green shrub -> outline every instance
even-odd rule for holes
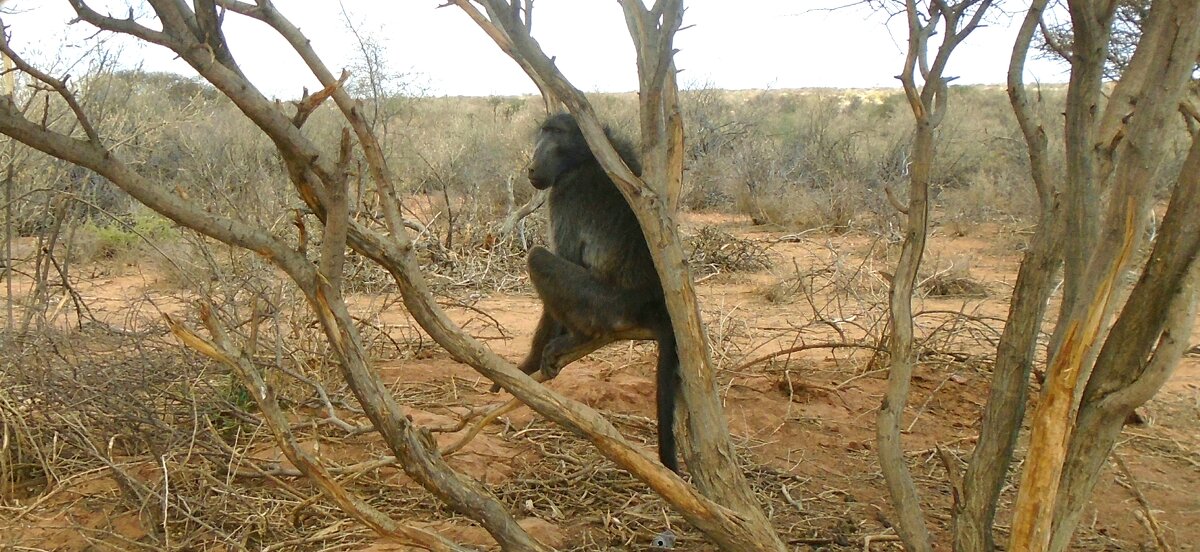
[[[142,210],[134,214],[115,220],[109,219],[107,223],[88,222],[79,231],[85,260],[116,259],[130,255],[137,255],[152,250],[146,242],[174,242],[179,240],[180,232],[173,222],[148,210]]]

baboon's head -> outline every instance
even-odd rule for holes
[[[555,185],[562,175],[593,158],[592,154],[573,116],[568,113],[561,113],[550,117],[541,125],[536,139],[533,157],[528,173],[531,184],[538,189],[545,189]]]

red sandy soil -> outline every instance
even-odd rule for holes
[[[796,476],[792,493],[807,509],[800,517],[840,516],[853,511],[854,535],[891,534],[886,525],[894,517],[874,453],[874,419],[885,385],[885,374],[869,366],[869,350],[816,349],[734,370],[747,361],[796,344],[840,340],[836,326],[851,340],[863,334],[854,324],[882,314],[854,312],[855,306],[825,305],[819,289],[811,302],[797,292],[772,303],[764,290],[793,274],[839,262],[862,266],[859,278],[862,289],[879,289],[892,262],[879,251],[885,246],[872,236],[812,233],[770,246],[774,268],[756,273],[718,274],[699,283],[703,309],[721,368],[720,389],[734,440],[752,461]],[[1175,550],[1191,550],[1200,536],[1200,359],[1188,354],[1160,394],[1141,410],[1146,423],[1128,426],[1116,452],[1124,460]],[[965,460],[973,445],[990,375],[979,362],[949,362],[932,354],[915,375],[903,440],[922,491],[927,518],[940,550],[948,550],[950,486],[934,448],[940,444]],[[951,267],[987,288],[987,297],[924,298],[916,308],[963,311],[978,317],[1004,317],[1024,235],[1008,227],[978,226],[959,236],[935,229],[925,260],[930,272]],[[566,368],[551,385],[560,392],[606,412],[653,418],[653,345],[616,344]],[[1129,482],[1109,461],[1076,536],[1077,550],[1154,550]],[[540,308],[532,294],[492,294],[473,305],[498,320],[506,337],[479,322],[477,313],[458,308],[451,313],[503,356],[517,362],[524,353]],[[454,404],[484,405],[508,398],[487,393],[488,381],[437,351],[422,358],[389,361],[378,366],[386,381],[402,389],[457,376],[471,383]],[[450,462],[467,475],[502,485],[531,453],[504,436],[498,424],[485,430]],[[110,479],[79,482],[52,502],[61,507],[64,500],[77,500],[78,507],[66,511],[77,525],[103,525],[135,540],[142,535],[136,514],[116,501],[95,509],[82,497],[113,491]],[[159,294],[155,276],[132,270],[137,273],[94,279],[78,287],[95,311],[117,313],[133,299]],[[0,520],[0,533],[23,530],[22,545],[44,549],[86,549],[85,541],[60,529],[62,522],[33,515],[16,528]],[[568,547],[597,526],[531,516],[521,522],[548,544]],[[742,219],[704,214],[688,216],[689,229],[715,224],[740,237],[773,242],[785,234],[754,228]],[[479,528],[447,523],[436,527],[452,538],[480,547],[491,543]],[[451,427],[457,421],[446,411],[409,410],[417,424]],[[413,326],[401,308],[392,307],[379,323]],[[510,425],[521,428],[537,415],[521,408],[508,416]],[[348,462],[372,457],[358,450],[324,451]],[[399,550],[404,548],[381,539],[363,550]],[[985,338],[977,338],[974,354],[992,357]],[[920,329],[927,332],[946,318],[921,319]],[[456,440],[462,432],[436,434],[444,446]],[[708,549],[697,540],[688,540],[682,549]],[[817,309],[831,324],[812,324]],[[158,308],[189,308],[160,299]],[[844,521],[833,519],[812,526],[833,527]],[[895,543],[880,543],[873,550],[897,549]],[[356,297],[356,303],[369,303],[379,298]],[[845,549],[863,549],[860,539]]]

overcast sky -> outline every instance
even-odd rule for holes
[[[676,36],[681,86],[738,89],[823,87],[844,88],[894,87],[904,56],[905,38],[903,22],[856,8],[827,10],[853,0],[686,0],[685,29]],[[349,25],[386,47],[391,72],[410,74],[416,90],[435,95],[536,94],[527,77],[457,7],[439,8],[440,0],[276,0],[275,5],[313,41],[316,49],[333,71],[355,62],[357,47]],[[612,0],[537,0],[534,11],[534,36],[572,82],[586,92],[636,90],[634,54],[619,6]],[[297,56],[263,25],[231,13],[224,20],[227,35],[241,67],[265,93],[279,97],[297,97],[302,86],[316,87]],[[90,34],[84,24],[68,25],[74,14],[65,0],[12,0],[6,4],[4,23],[9,27],[14,47],[36,60],[77,57]],[[976,30],[956,52],[946,74],[959,77],[957,84],[1002,84],[1019,15],[995,13],[987,27]],[[123,65],[193,75],[190,69],[161,48],[112,39],[107,47],[118,48]],[[1032,59],[1027,74],[1030,82],[1062,82],[1067,79],[1062,64]],[[91,1],[93,5],[124,17],[131,1]]]

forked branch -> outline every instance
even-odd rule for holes
[[[908,49],[902,72],[899,76],[915,120],[915,131],[910,172],[909,201],[903,212],[907,215],[904,241],[889,294],[890,364],[887,389],[877,417],[877,438],[880,463],[899,522],[898,533],[910,551],[927,552],[932,548],[915,483],[906,465],[901,438],[901,425],[908,398],[912,375],[917,363],[912,306],[913,294],[927,238],[929,215],[929,184],[935,150],[934,133],[946,112],[949,79],[942,74],[953,51],[979,24],[992,0],[962,0],[954,3],[938,0],[920,3],[916,0],[904,0],[909,31]],[[942,40],[931,63],[927,61],[931,39],[940,29]],[[963,17],[971,10],[975,10],[964,24]]]

